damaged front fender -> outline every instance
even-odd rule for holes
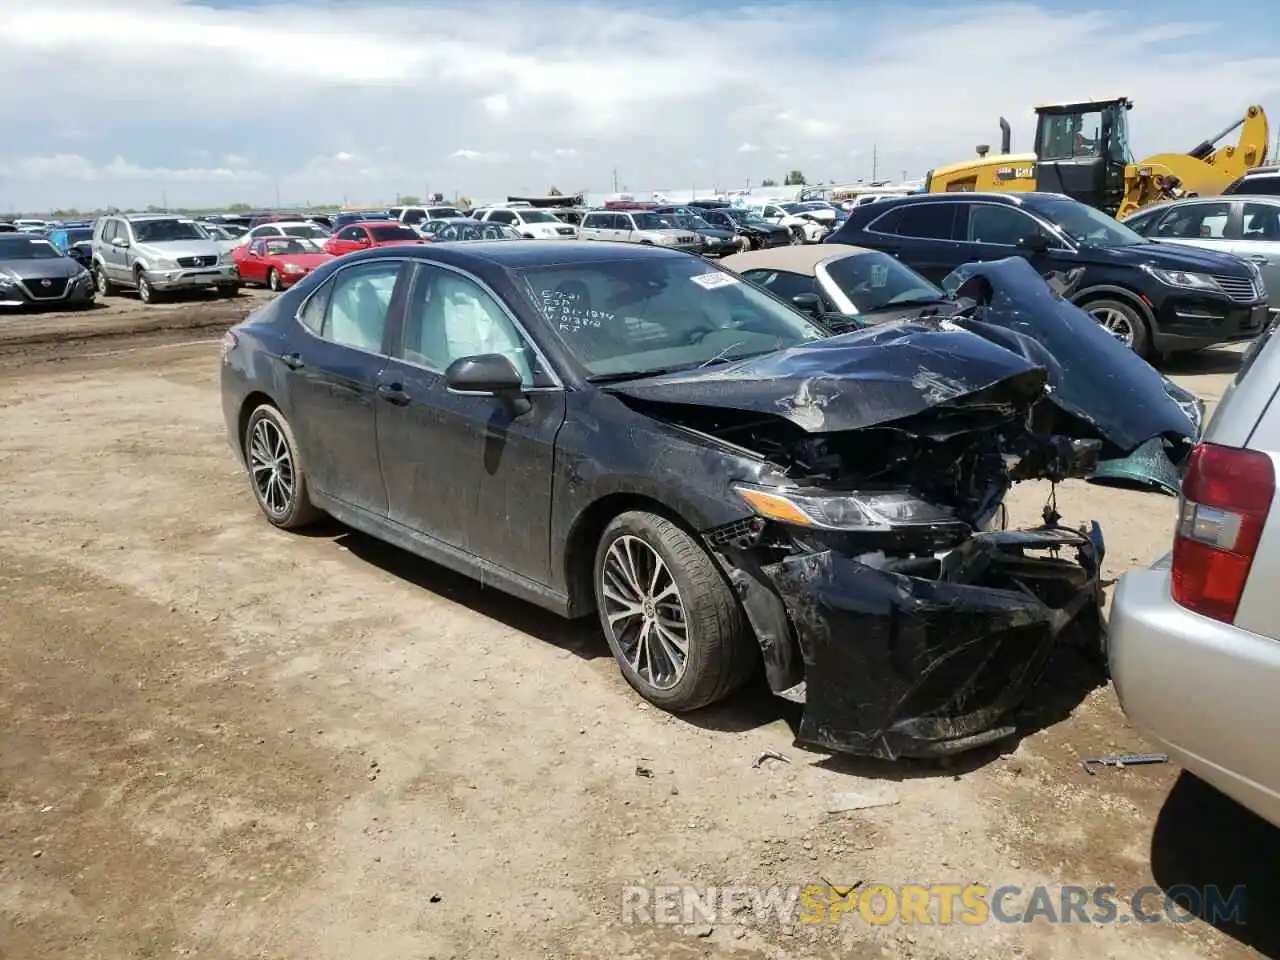
[[[1096,522],[1088,534],[1058,527],[978,534],[941,558],[865,563],[830,550],[790,556],[760,569],[784,605],[796,634],[806,675],[800,741],[820,748],[883,759],[935,757],[958,753],[1016,733],[1016,716],[1056,650],[1069,643],[1083,644],[1100,657],[1102,534]]]

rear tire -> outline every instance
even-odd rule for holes
[[[1115,337],[1144,359],[1150,359],[1151,349],[1150,343],[1151,339],[1147,324],[1139,309],[1124,300],[1105,298],[1091,300],[1082,306],[1106,331]]]
[[[636,511],[620,514],[606,528],[597,547],[593,580],[597,608],[604,634],[627,682],[651,704],[673,712],[689,712],[727,697],[749,677],[758,658],[740,606],[724,576],[710,555],[675,523],[653,513]],[[678,642],[683,638],[683,657]]]
[[[255,409],[249,419],[242,439],[245,461],[255,499],[269,522],[284,530],[296,530],[315,523],[323,514],[310,501],[305,469],[291,428],[283,414],[270,404],[262,404]]]

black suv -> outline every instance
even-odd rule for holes
[[[1259,167],[1248,171],[1223,190],[1224,195],[1238,194],[1256,196],[1260,195],[1273,196],[1280,196],[1280,166],[1274,166]]]
[[[1257,267],[1229,254],[1149,240],[1098,210],[1058,194],[1028,192],[1017,194],[973,193],[925,194],[889,199],[854,209],[845,224],[822,241],[886,251],[936,283],[966,262],[1023,256],[1044,274],[1084,268],[1069,296],[1116,336],[1145,358],[1255,337],[1269,317],[1265,286]]]

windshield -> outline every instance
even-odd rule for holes
[[[398,225],[378,226],[370,227],[369,231],[376,242],[403,241],[417,241],[419,237],[418,233],[407,227]]]
[[[1039,202],[1035,209],[1077,243],[1101,248],[1131,245],[1150,242],[1138,233],[1097,209],[1069,199],[1064,199]]]
[[[757,211],[734,208],[730,208],[723,211],[735,220],[739,222],[758,223],[767,223],[764,219]]]
[[[248,232],[248,228],[240,225],[227,223],[217,225],[223,233],[231,239],[237,239],[243,236]]]
[[[205,240],[209,238],[194,221],[173,219],[167,220],[135,221],[133,225],[135,238],[140,243],[149,243],[194,240]]]
[[[60,258],[63,254],[46,240],[19,235],[6,234],[0,238],[0,261],[9,260],[28,260]]]
[[[823,266],[827,275],[854,305],[859,313],[866,313],[898,305],[938,301],[945,297],[943,291],[888,254],[870,251],[848,255],[827,261]]]
[[[519,210],[518,214],[524,223],[556,223],[561,222],[554,216],[544,211],[530,210]]]
[[[331,235],[328,231],[316,224],[307,224],[282,227],[281,230],[285,236],[301,238],[324,239]]]
[[[620,379],[711,364],[774,351],[826,336],[825,332],[796,311],[727,272],[693,258],[675,256],[650,259],[622,259],[518,271],[532,299],[575,359],[596,379]]]
[[[92,228],[76,228],[65,230],[66,242],[68,245],[72,245],[83,242],[88,242],[92,240],[93,232]]]
[[[660,215],[652,212],[633,212],[632,215],[636,229],[643,230],[651,230],[670,229],[670,225],[664,220],[664,215]]]
[[[435,207],[427,209],[428,219],[457,218],[465,218],[466,215],[458,209],[453,207]]]
[[[266,256],[308,254],[321,254],[325,252],[314,240],[307,238],[284,237],[280,238],[269,238],[264,241],[264,251]]]

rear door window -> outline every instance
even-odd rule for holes
[[[907,204],[900,208],[900,215],[896,225],[896,235],[910,238],[940,240],[951,240],[955,236],[953,227],[960,204],[942,203]]]
[[[1180,206],[1168,212],[1157,222],[1151,235],[1157,239],[1226,239],[1231,205],[1229,201],[1214,201]]]
[[[1043,234],[1036,221],[1015,207],[986,203],[964,204],[968,209],[967,242],[1014,247],[1022,237]]]

